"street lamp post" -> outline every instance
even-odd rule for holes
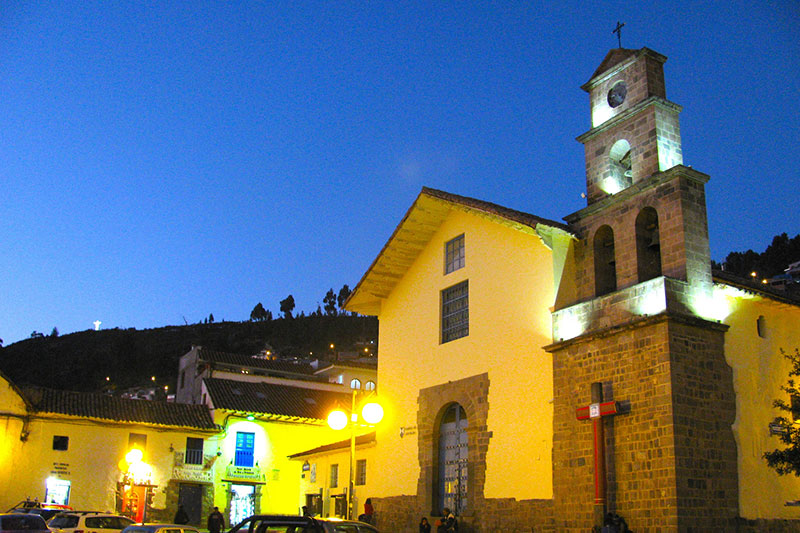
[[[331,412],[328,417],[328,423],[331,428],[335,430],[340,430],[349,426],[350,432],[349,467],[349,482],[347,494],[347,519],[353,520],[354,512],[353,506],[354,502],[353,497],[355,482],[355,450],[356,428],[359,424],[359,419],[363,420],[366,424],[360,424],[368,426],[377,424],[383,419],[383,409],[378,403],[373,401],[364,403],[361,409],[361,414],[360,418],[357,409],[357,389],[352,389],[351,404],[349,415],[341,409],[337,409]]]

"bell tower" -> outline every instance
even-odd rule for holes
[[[591,129],[577,139],[585,145],[587,196],[590,204],[625,189],[657,172],[667,170],[682,163],[682,158],[678,117],[681,107],[667,100],[663,69],[666,57],[646,48],[639,50],[615,49],[610,51],[591,78],[582,88],[589,93],[591,113]]]
[[[572,245],[552,313],[553,343],[546,348],[553,354],[554,403],[554,513],[557,531],[589,531],[606,510],[623,516],[632,530],[682,531],[727,529],[734,522],[738,507],[737,451],[731,427],[735,411],[732,372],[725,359],[723,346],[726,327],[713,316],[711,271],[704,186],[710,176],[683,165],[679,124],[680,106],[667,100],[664,72],[666,57],[647,48],[637,50],[611,49],[583,88],[589,94],[591,129],[577,138],[585,147],[587,206],[565,218],[577,238]],[[618,415],[597,420],[605,430],[604,447],[595,442],[591,427],[576,415],[576,409],[597,404],[594,412],[602,414],[603,405]],[[613,403],[625,399],[625,410]]]

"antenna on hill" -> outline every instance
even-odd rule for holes
[[[188,322],[185,317],[186,316],[182,316],[182,317],[184,321],[186,326],[187,325],[188,327]]]

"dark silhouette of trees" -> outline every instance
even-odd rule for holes
[[[58,327],[54,327],[52,331],[50,336],[53,337],[57,337],[59,336],[59,332],[57,328]]]
[[[283,314],[283,317],[289,319],[293,318],[292,312],[295,307],[295,302],[293,297],[290,293],[285,299],[280,301],[280,310]]]
[[[260,321],[271,320],[271,314],[265,309],[260,301],[252,310],[250,316],[250,321]]]
[[[346,283],[339,291],[337,299],[337,303],[340,310],[344,313],[347,313],[344,309],[344,305],[346,301],[350,295],[351,291]]]
[[[781,354],[792,363],[788,381],[781,388],[789,398],[788,402],[784,399],[776,399],[772,404],[787,415],[776,417],[774,424],[781,428],[777,435],[780,441],[787,446],[781,449],[765,452],[763,456],[769,467],[774,469],[779,475],[792,474],[800,477],[800,426],[796,425],[794,420],[800,420],[800,390],[794,379],[800,375],[800,350],[795,349],[794,353],[787,353],[781,349]]]
[[[331,316],[336,316],[337,312],[337,302],[336,295],[331,287],[326,294],[323,300],[325,314]]]
[[[742,252],[730,252],[723,262],[724,270],[743,277],[750,277],[751,272],[756,272],[759,279],[770,278],[782,273],[792,263],[800,260],[800,233],[791,239],[785,232],[774,237],[771,243],[762,254],[749,250]]]

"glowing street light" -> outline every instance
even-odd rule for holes
[[[359,425],[374,425],[380,422],[384,415],[383,407],[375,401],[368,401],[362,405],[360,417],[366,424],[359,424],[359,415],[356,405],[357,390],[353,388],[352,393],[351,408],[349,414],[344,410],[340,408],[335,409],[328,415],[327,420],[329,427],[335,430],[341,430],[345,428],[349,425],[350,429],[350,438],[349,483],[347,495],[347,518],[352,520],[354,515],[353,508],[353,494],[355,482],[355,473],[354,469],[355,461],[355,428]]]

